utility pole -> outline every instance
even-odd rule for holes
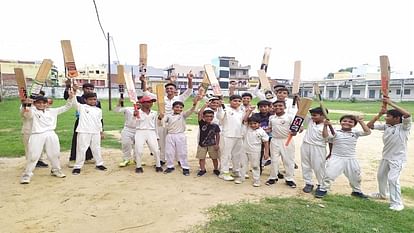
[[[108,74],[107,72],[108,78],[108,86],[109,106],[109,111],[113,110],[112,109],[111,96],[111,71],[110,54],[110,36],[108,31],[107,35],[108,55]]]

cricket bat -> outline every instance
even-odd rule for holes
[[[206,92],[207,92],[209,84],[210,84],[207,76],[206,72],[204,72],[203,77],[203,79],[201,83],[200,82],[199,93],[201,92],[205,93],[203,94],[204,96]]]
[[[301,61],[295,61],[294,66],[294,74],[292,86],[292,95],[294,95],[292,106],[295,106],[297,101],[297,96],[299,93],[300,80],[301,72]]]
[[[381,78],[381,90],[382,94],[384,97],[388,97],[389,95],[389,91],[390,73],[390,65],[389,61],[388,56],[384,55],[382,56],[380,56],[380,60]],[[385,109],[387,108],[387,104],[385,103],[384,102],[382,107]]]
[[[217,78],[215,74],[215,72],[213,67],[211,64],[208,64],[204,65],[205,72],[209,81],[210,85],[211,85],[213,90],[213,94],[216,96],[220,96],[222,95],[221,90],[218,79]]]
[[[78,76],[78,72],[76,67],[74,57],[70,40],[61,40],[61,44],[64,60],[64,64],[66,71],[66,73],[67,77],[72,78],[74,78]]]
[[[312,99],[308,98],[302,98],[298,105],[298,110],[289,128],[291,132],[295,132],[297,133],[302,125],[309,109],[311,105],[312,101]],[[285,146],[288,146],[290,143],[293,135],[292,134],[289,134],[288,138],[285,144]]]
[[[141,78],[143,75],[144,77],[146,76],[147,68],[147,44],[140,44],[139,47],[140,52],[139,65],[139,70]]]
[[[41,65],[40,66],[35,78],[32,83],[29,94],[31,98],[32,98],[40,94],[40,92],[48,77],[52,66],[53,64],[52,60],[48,59],[44,59]]]
[[[165,89],[164,84],[157,84],[156,87],[157,102],[158,108],[158,112],[164,114],[165,114],[165,98],[164,100],[165,94]]]
[[[262,89],[265,90],[271,90],[271,86],[266,74],[265,70],[261,70],[263,69],[257,71],[258,73],[260,84]]]
[[[328,113],[322,99],[319,86],[318,83],[314,83],[313,85],[314,89],[315,96],[316,96],[321,108],[326,120],[329,120]],[[336,134],[335,133],[334,129],[333,129],[332,125],[329,125],[329,129],[330,129],[332,135]]]
[[[133,81],[132,76],[128,75],[126,76],[124,75],[125,84],[126,86],[128,95],[130,100],[134,105],[134,114],[138,119],[139,117],[139,111],[138,111],[140,107],[139,105],[137,96],[134,82]]]
[[[20,100],[23,102],[24,101],[28,98],[27,94],[27,90],[26,81],[23,70],[22,68],[14,68],[14,71],[18,88]],[[23,104],[23,107],[26,111],[26,106],[30,106],[30,103],[29,105]]]
[[[122,99],[121,104],[120,102],[121,107],[124,107],[124,100],[123,102],[124,95],[124,91],[125,77],[124,66],[122,65],[118,65],[117,68],[117,77],[116,81],[118,84],[118,90],[120,94],[120,98]]]
[[[265,47],[265,50],[262,61],[260,68],[262,70],[264,70],[264,72],[268,72],[267,71],[269,60],[271,49],[270,47]]]

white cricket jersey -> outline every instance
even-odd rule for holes
[[[125,120],[124,124],[124,128],[132,129],[135,130],[137,125],[137,119],[134,115],[134,108],[132,107],[121,107],[117,106],[114,110],[116,112],[125,114],[124,115]]]
[[[184,133],[186,129],[186,120],[188,116],[189,116],[194,112],[189,110],[184,113],[179,114],[167,115],[164,120],[165,121],[165,125],[168,134]]]
[[[86,104],[81,104],[77,102],[75,98],[74,99],[74,104],[76,104],[78,112],[79,112],[79,123],[76,132],[81,133],[89,133],[94,134],[99,133],[103,131],[102,120],[102,110],[99,108],[95,106],[91,106]]]
[[[284,114],[280,116],[274,115],[270,116],[269,119],[269,124],[272,129],[271,133],[272,137],[272,138],[281,139],[286,139],[288,136],[290,132],[289,128],[293,118],[291,115],[284,113]]]
[[[29,110],[29,111],[23,113],[23,116],[27,119],[32,119],[31,135],[32,134],[36,134],[43,133],[47,131],[54,131],[56,127],[57,121],[57,116],[67,111],[73,106],[71,100],[68,100],[66,104],[63,106],[56,108],[47,108],[44,110],[37,110],[36,107],[32,106]]]
[[[383,138],[383,143],[384,145],[382,155],[383,159],[390,160],[401,160],[406,161],[407,153],[407,143],[410,132],[412,121],[412,117],[403,118],[402,123],[397,124],[392,126],[387,124],[379,124],[374,125],[374,129],[382,130],[384,131]]]
[[[262,142],[267,142],[269,141],[269,137],[265,131],[262,128],[258,127],[260,128],[254,130],[247,126],[243,126],[244,130],[243,145],[245,152],[250,153],[256,153],[261,151],[261,148]]]
[[[242,126],[243,126],[242,122],[244,114],[245,113],[239,109],[241,108],[235,109],[231,108],[230,106],[226,106],[225,110],[221,107],[220,107],[217,113],[217,118],[220,120],[222,128],[222,135],[225,137],[242,138]]]
[[[304,136],[303,138],[303,142],[312,145],[322,147],[326,147],[327,139],[325,139],[322,135],[324,124],[323,122],[318,124],[317,125],[314,121],[310,120]]]
[[[136,129],[143,130],[156,130],[157,128],[157,119],[158,115],[156,111],[152,111],[152,109],[148,114],[139,109],[139,118],[137,118],[137,124]]]
[[[348,157],[351,158],[356,157],[356,147],[357,139],[361,136],[367,136],[368,134],[363,131],[357,130],[352,129],[351,131],[344,131],[340,129],[338,130],[339,129],[335,130],[335,135],[330,135],[328,136],[329,142],[333,143],[332,156],[344,157]]]
[[[192,92],[192,89],[188,89],[181,94],[182,95],[175,96],[171,99],[170,99],[166,96],[164,96],[165,106],[165,115],[169,115],[173,114],[172,106],[174,102],[179,101],[183,102],[184,103],[186,99],[187,99],[191,96]],[[158,97],[156,95],[147,91],[145,91],[144,94],[150,96],[155,99]]]
[[[33,119],[31,118],[25,118],[23,114],[24,114],[23,112],[22,117],[22,126],[21,133],[24,134],[31,134],[32,129]],[[26,111],[28,111],[31,109],[27,108],[26,107]],[[22,111],[22,108],[19,110]]]

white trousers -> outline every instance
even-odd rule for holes
[[[390,202],[391,206],[398,205],[402,205],[401,191],[400,182],[400,177],[402,169],[403,169],[404,161],[400,160],[388,160],[382,159],[379,166],[377,176],[379,188],[379,192],[381,196],[385,197],[389,194],[390,198]]]
[[[175,134],[166,134],[165,155],[167,163],[167,168],[174,168],[174,161],[176,157],[180,162],[182,168],[185,169],[189,169],[187,148],[187,141],[185,133],[179,133]]]
[[[28,149],[29,145],[28,147],[29,139],[31,134],[23,134],[22,137],[24,147],[25,151],[25,153],[26,161],[28,158]],[[45,161],[46,157],[45,159],[45,154],[44,152],[46,151],[42,151],[41,155],[39,159],[39,161]]]
[[[305,184],[313,185],[312,177],[313,179],[313,173],[315,174],[318,184],[322,184],[322,181],[325,173],[326,167],[325,169],[326,161],[326,147],[317,146],[313,145],[303,142],[301,148],[301,161],[302,173]]]
[[[270,174],[269,179],[278,179],[277,175],[279,172],[279,162],[281,157],[283,163],[286,170],[285,181],[294,181],[294,170],[295,160],[294,162],[295,154],[295,149],[293,139],[289,145],[285,147],[286,139],[282,138],[272,138],[270,145],[271,163]]]
[[[329,190],[330,186],[337,177],[343,173],[347,177],[352,188],[353,192],[361,192],[361,170],[358,162],[356,158],[332,156],[327,162],[326,171],[323,181],[320,188],[321,190],[325,191]]]
[[[74,166],[75,169],[81,169],[83,166],[85,161],[86,153],[86,152],[89,146],[91,149],[92,155],[96,162],[96,166],[99,166],[104,164],[103,159],[101,153],[101,137],[100,133],[78,133],[77,135],[77,139],[76,162]]]
[[[166,161],[165,150],[166,152],[166,139],[167,131],[165,127],[160,126],[159,125],[158,130],[159,141],[158,141],[160,153],[160,160],[165,161]]]
[[[160,167],[160,151],[155,130],[144,130],[138,129],[136,130],[135,139],[135,154],[136,158],[135,159],[137,168],[141,167],[143,152],[144,154],[144,147],[145,143],[147,144],[151,152],[154,156],[157,168],[158,167]]]
[[[249,164],[252,169],[253,178],[254,182],[260,179],[260,163],[261,151],[259,150],[255,152],[246,152],[242,153],[240,161],[241,166],[240,171],[240,176],[243,181],[245,177],[245,176],[249,169]]]
[[[122,132],[121,130],[121,141],[123,157],[123,160],[131,160],[135,157],[132,155],[132,151],[135,143],[135,129],[126,128],[123,128]]]
[[[24,173],[24,175],[32,176],[36,165],[44,149],[45,148],[48,159],[51,163],[52,170],[61,170],[59,158],[60,154],[60,146],[58,137],[54,131],[48,131],[43,133],[37,134],[31,134],[31,135],[28,141],[28,155],[27,164]]]
[[[242,151],[242,138],[233,138],[222,136],[220,139],[220,156],[221,168],[221,172],[226,173],[230,172],[229,171],[230,161],[232,162],[233,170],[233,171],[238,172],[240,171],[240,158],[243,152]]]

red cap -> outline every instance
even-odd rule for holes
[[[139,99],[139,103],[150,102],[154,102],[157,100],[152,98],[153,97],[147,96],[143,96],[143,97]]]

